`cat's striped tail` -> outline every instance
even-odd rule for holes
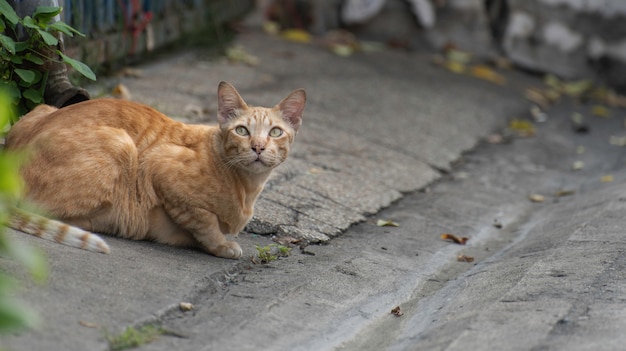
[[[74,247],[106,254],[110,252],[109,247],[103,239],[92,233],[56,220],[51,219],[29,212],[15,208],[12,208],[8,226],[19,231],[39,237],[48,240]]]

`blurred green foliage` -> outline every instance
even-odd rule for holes
[[[20,154],[5,152],[3,149],[0,153],[0,260],[7,259],[14,259],[25,267],[35,282],[42,283],[47,279],[47,266],[45,258],[42,252],[13,239],[7,235],[5,226],[8,222],[11,210],[15,206],[22,187],[22,182],[19,172],[19,166],[23,159]],[[17,280],[4,272],[0,271],[0,333],[6,332],[33,326],[37,323],[37,316],[34,312],[18,302],[13,296],[19,284]],[[8,93],[0,88],[0,131],[5,132],[15,114],[14,105]]]

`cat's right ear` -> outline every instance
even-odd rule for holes
[[[247,109],[248,107],[235,88],[228,82],[223,81],[219,83],[218,90],[218,122],[221,124],[225,123],[234,118],[240,115],[241,111]]]

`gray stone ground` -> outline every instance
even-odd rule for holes
[[[510,118],[527,114],[528,104],[523,98],[523,88],[539,82],[511,71],[505,87],[450,73],[430,65],[428,55],[388,51],[340,58],[316,46],[290,43],[249,32],[236,41],[261,60],[256,68],[206,57],[202,51],[180,53],[143,65],[141,78],[117,78],[106,84],[125,83],[135,100],[152,105],[170,115],[204,123],[214,118],[217,82],[230,80],[250,104],[273,105],[294,88],[305,87],[309,96],[303,127],[290,160],[273,177],[257,205],[255,219],[239,237],[245,255],[239,262],[217,258],[194,251],[106,237],[112,249],[111,255],[94,254],[14,233],[14,237],[45,249],[49,258],[50,278],[45,286],[32,285],[14,262],[0,258],[2,267],[25,278],[20,298],[40,313],[44,322],[38,329],[0,338],[0,346],[13,350],[108,350],[105,334],[115,335],[127,327],[155,323],[171,331],[139,350],[408,350],[499,349],[503,350],[618,349],[624,344],[624,254],[623,215],[626,197],[623,149],[608,144],[609,136],[623,134],[623,111],[614,111],[612,119],[592,119],[590,135],[573,134],[568,121],[572,110],[589,111],[589,107],[563,103],[554,108],[547,123],[538,126],[537,136],[500,145],[477,145],[484,136],[503,127]],[[312,245],[264,266],[250,262],[256,245],[268,245],[272,234],[299,237],[326,245]],[[471,237],[466,247],[444,241],[438,237],[445,232]],[[400,227],[377,227],[373,222],[382,218],[397,221]],[[530,203],[526,197],[535,192],[548,196],[545,203]],[[178,306],[181,301],[193,303],[195,309],[183,313]],[[550,194],[560,190],[575,190],[573,195],[556,198]],[[457,262],[458,254],[474,257],[474,263]],[[570,167],[579,158],[586,165],[575,173]],[[389,312],[398,304],[405,314],[397,318]],[[611,174],[615,181],[603,184],[599,177]],[[587,153],[576,155],[578,145],[585,145]],[[494,219],[504,227],[494,228]]]

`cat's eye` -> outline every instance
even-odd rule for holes
[[[283,130],[275,127],[276,128],[272,128],[269,133],[269,136],[274,137],[274,138],[279,137],[283,134]]]
[[[236,135],[237,134],[241,136],[247,136],[249,135],[249,131],[244,127],[243,126],[239,126],[235,128]]]

